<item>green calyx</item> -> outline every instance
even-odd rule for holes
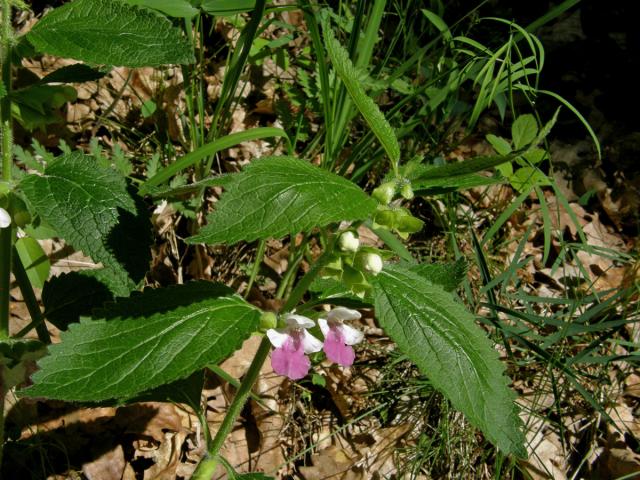
[[[378,209],[374,215],[374,226],[384,228],[395,232],[403,238],[407,238],[410,234],[419,232],[424,227],[424,222],[412,215],[408,209],[400,207],[396,208],[379,205]]]
[[[260,318],[259,328],[261,332],[265,332],[270,329],[277,328],[278,319],[277,315],[273,312],[263,312]]]

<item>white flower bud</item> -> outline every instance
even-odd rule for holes
[[[347,252],[355,252],[358,250],[360,243],[358,238],[350,231],[346,231],[340,235],[338,242],[338,247],[339,245],[340,250]]]
[[[10,226],[11,224],[11,218],[8,212],[4,209],[0,207],[0,228],[6,228]]]
[[[364,255],[362,262],[363,268],[368,272],[376,276],[383,268],[383,263],[382,259],[379,254],[372,253],[368,253]]]

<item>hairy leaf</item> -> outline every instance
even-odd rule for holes
[[[188,239],[188,243],[235,243],[239,241],[281,237],[293,232],[305,231],[334,222],[365,219],[376,207],[376,202],[352,182],[293,157],[269,157],[252,162],[241,173],[235,174],[226,186],[227,190],[216,205],[215,210],[208,218],[208,223],[199,234]]]
[[[188,64],[194,61],[191,46],[182,32],[167,19],[148,10],[130,5],[120,0],[76,0],[53,10],[35,25],[27,35],[28,39],[38,51],[66,58],[71,58],[95,64],[105,64],[130,67],[159,66],[165,64]]]
[[[453,291],[463,282],[466,277],[468,269],[468,264],[465,258],[463,257],[451,263],[436,263],[415,265],[410,267],[411,271],[416,273],[430,282],[440,286],[448,292]]]
[[[70,244],[106,267],[95,276],[104,281],[118,296],[126,296],[145,275],[150,259],[149,245],[150,241],[150,227],[146,210],[129,191],[124,178],[114,170],[98,167],[93,158],[76,152],[58,158],[46,167],[44,175],[29,175],[22,180],[20,187],[40,217],[50,225]]]
[[[188,19],[194,17],[199,11],[191,5],[188,0],[123,0],[128,4],[141,6],[159,11],[171,17],[186,18]]]
[[[98,80],[106,75],[106,71],[97,70],[81,63],[72,64],[64,66],[54,71],[42,78],[39,82],[40,84],[61,83],[81,83]]]
[[[394,131],[376,104],[366,93],[363,88],[356,70],[349,57],[348,53],[340,44],[329,26],[325,25],[323,29],[326,47],[333,66],[349,93],[353,101],[371,129],[382,145],[393,164],[397,165],[400,158],[400,151],[396,135]]]
[[[138,311],[155,312],[144,317],[136,316],[116,317],[109,320],[86,320],[70,325],[69,330],[61,334],[61,343],[50,346],[50,354],[39,363],[40,370],[33,376],[34,385],[23,392],[26,396],[51,398],[72,401],[98,401],[112,399],[125,399],[148,390],[186,377],[212,363],[218,363],[233,352],[258,327],[260,312],[237,295],[218,296],[229,292],[226,288],[211,283],[208,298],[185,306],[184,297],[193,297],[192,288],[202,293],[203,285],[197,282],[193,287],[188,284],[156,291],[148,290],[135,298]],[[160,307],[155,304],[160,295],[164,300]],[[178,307],[169,309],[172,299]],[[130,300],[123,300],[125,305],[133,305]]]
[[[113,299],[113,295],[105,284],[95,277],[95,270],[83,270],[85,271],[65,273],[51,278],[44,284],[42,292],[42,300],[45,309],[44,316],[59,329],[64,330],[71,323],[78,322],[81,316],[90,316],[95,307]]]
[[[448,293],[438,286],[431,284],[416,273],[400,266],[386,267],[373,281],[376,315],[385,331],[399,347],[452,403],[457,408],[495,444],[506,454],[514,453],[522,457],[526,457],[522,427],[515,402],[515,394],[508,388],[508,379],[494,349],[482,330],[474,322],[474,317]]]

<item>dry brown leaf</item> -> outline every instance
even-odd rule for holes
[[[368,478],[362,468],[354,465],[359,458],[351,456],[347,451],[335,445],[332,445],[313,455],[311,460],[312,466],[300,467],[300,470],[305,480],[322,480],[326,479],[337,480],[362,480]]]
[[[175,405],[169,403],[153,402],[144,402],[118,408],[117,417],[118,423],[124,427],[125,433],[134,433],[149,437],[159,443],[165,440],[165,431],[178,432],[182,430],[182,419]]]
[[[521,464],[533,480],[564,480],[567,478],[566,473],[568,471],[567,458],[562,446],[560,438],[544,418],[531,416],[528,418],[524,417],[523,420],[527,426],[526,441],[529,458]]]
[[[82,471],[88,480],[121,480],[125,471],[125,459],[123,449],[121,445],[116,445],[115,447],[92,461],[83,465]]]

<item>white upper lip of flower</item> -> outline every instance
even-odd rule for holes
[[[4,209],[0,207],[0,228],[6,228],[10,226],[11,224],[11,218],[8,212]]]
[[[275,348],[279,348],[283,346],[287,340],[298,334],[305,354],[318,352],[322,350],[323,343],[308,332],[307,329],[316,325],[312,320],[305,316],[294,314],[288,314],[285,320],[287,327],[279,329],[271,329],[267,330],[266,334],[272,344]]]
[[[344,307],[336,307],[327,313],[327,319],[319,318],[318,323],[323,334],[326,338],[331,328],[338,328],[341,332],[347,345],[354,345],[360,343],[364,338],[364,334],[360,331],[342,322],[347,321],[356,320],[362,317],[361,316],[360,312]]]
[[[357,310],[353,310],[345,307],[339,307],[332,309],[327,315],[327,320],[330,321],[339,321],[337,322],[356,320],[361,318],[361,314]]]

